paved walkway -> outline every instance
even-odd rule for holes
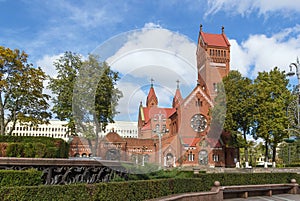
[[[295,195],[291,194],[281,194],[279,195],[273,195],[272,197],[268,196],[260,196],[250,197],[246,199],[244,198],[239,198],[225,199],[225,201],[300,201],[300,194]]]

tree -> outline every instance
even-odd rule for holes
[[[56,118],[62,121],[68,121],[68,133],[75,136],[75,122],[72,111],[72,104],[73,92],[74,84],[80,68],[82,65],[81,56],[77,54],[70,52],[65,52],[63,56],[61,56],[57,61],[53,62],[57,72],[57,77],[50,78],[50,82],[49,83],[48,88],[52,90],[52,93],[56,95],[51,99],[54,104],[52,111],[56,114]]]
[[[246,168],[248,165],[248,148],[247,135],[250,134],[251,127],[253,123],[253,119],[252,115],[253,105],[252,81],[249,79],[244,77],[237,71],[230,71],[229,76],[224,77],[222,83],[223,87],[218,87],[218,94],[215,100],[216,105],[213,109],[213,119],[218,119],[219,122],[224,122],[224,128],[225,132],[231,133],[233,140],[233,145],[237,147],[243,147],[245,151],[245,156]],[[239,136],[242,135],[242,137]]]
[[[113,118],[117,113],[116,108],[118,101],[122,96],[122,92],[115,88],[116,83],[119,78],[119,73],[112,71],[106,62],[99,62],[98,57],[89,54],[88,60],[84,61],[82,67],[79,72],[74,88],[74,93],[76,94],[73,98],[73,110],[77,125],[77,130],[82,133],[88,142],[93,154],[97,155],[99,135],[105,129],[108,124],[114,122]]]
[[[57,95],[54,102],[53,112],[56,114],[59,119],[69,121],[68,125],[73,134],[78,133],[87,139],[93,154],[97,155],[99,136],[100,132],[104,130],[108,123],[114,122],[113,119],[117,113],[116,108],[118,101],[122,96],[122,94],[115,86],[119,76],[117,72],[112,71],[106,62],[100,62],[96,56],[90,55],[86,61],[82,61],[78,55],[68,52],[56,63],[58,74],[57,78],[52,78],[49,86],[53,93]]]
[[[289,80],[286,77],[284,70],[282,73],[276,66],[274,69],[269,72],[260,72],[257,77],[254,81],[254,91],[253,93],[255,97],[254,101],[255,105],[253,112],[254,116],[254,125],[252,131],[254,138],[258,138],[259,137],[263,139],[265,144],[265,161],[268,162],[269,146],[272,148],[272,160],[275,164],[276,150],[278,143],[283,142],[283,139],[287,137],[287,133],[285,130],[288,126],[288,118],[286,114],[287,108],[293,97],[291,93],[287,88]]]
[[[24,51],[14,50],[0,46],[0,131],[2,135],[7,133],[7,127],[9,123],[13,123],[8,134],[11,134],[15,128],[16,123],[27,124],[30,126],[36,126],[41,123],[47,123],[51,115],[48,111],[49,105],[47,101],[49,100],[50,96],[43,93],[43,83],[47,78],[46,74],[42,70],[41,68],[34,68],[32,64],[27,63],[27,58],[28,56]]]

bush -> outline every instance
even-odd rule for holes
[[[68,143],[61,139],[55,139],[47,137],[40,137],[8,136],[0,136],[0,143],[6,146],[0,146],[2,147],[6,147],[5,151],[1,151],[1,156],[16,157],[25,157],[42,158],[46,157],[47,158],[68,158],[69,147]],[[6,154],[2,153],[2,152],[6,152]]]
[[[300,162],[296,161],[298,162],[294,162],[289,164],[285,164],[285,167],[300,167]]]
[[[210,185],[214,185],[213,184],[214,181],[218,181],[220,182],[222,186],[239,185],[246,185],[267,184],[286,183],[290,183],[290,180],[297,177],[297,174],[293,173],[217,173],[215,174],[199,174],[194,176],[197,178],[203,178],[207,181],[211,181]]]
[[[0,185],[1,187],[8,186],[33,186],[42,184],[42,178],[41,180],[42,174],[42,172],[32,169],[28,170],[0,170]]]
[[[157,179],[122,182],[115,182],[91,184],[52,185],[27,186],[7,187],[12,185],[8,185],[0,188],[1,200],[56,200],[97,201],[115,201],[120,200],[124,201],[145,200],[175,194],[191,192],[196,192],[209,191],[213,185],[214,181],[219,180],[222,186],[233,185],[258,184],[290,183],[290,179],[295,178],[299,183],[300,179],[300,175],[293,173],[228,173],[218,173],[214,174],[204,174],[194,175],[194,178],[179,178]],[[189,176],[190,176],[190,172],[183,172]],[[37,181],[35,185],[40,184]],[[161,171],[158,175],[162,174]],[[181,175],[180,173],[175,175]],[[8,179],[12,180],[13,178]]]

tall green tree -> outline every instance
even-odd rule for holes
[[[88,60],[82,61],[78,55],[68,52],[57,62],[58,75],[57,78],[52,78],[49,86],[56,95],[54,103],[53,111],[57,116],[58,118],[69,121],[69,127],[73,134],[79,134],[84,136],[88,141],[93,154],[97,155],[100,132],[105,129],[108,123],[113,122],[113,118],[117,113],[116,108],[118,101],[122,96],[122,93],[115,86],[119,76],[117,72],[112,71],[106,62],[100,62],[97,56],[89,55]]]
[[[99,62],[98,56],[89,55],[88,59],[84,61],[76,81],[74,91],[76,94],[73,98],[73,110],[77,125],[77,130],[85,136],[94,155],[97,155],[99,138],[101,131],[105,130],[108,123],[114,123],[113,119],[117,113],[116,108],[118,101],[122,96],[122,92],[115,87],[116,83],[119,78],[119,73],[111,70],[109,65],[105,62]]]
[[[51,115],[48,111],[49,105],[47,101],[49,100],[50,96],[43,93],[43,83],[47,78],[46,74],[42,70],[41,68],[34,68],[33,65],[27,62],[28,55],[23,51],[17,50],[12,50],[6,47],[0,46],[0,130],[1,134],[6,134],[8,125],[11,122],[11,128],[7,134],[11,134],[15,128],[16,123],[27,124],[30,126],[36,126],[41,123],[47,123]]]
[[[81,56],[75,53],[68,51],[56,61],[53,63],[55,67],[57,72],[57,76],[50,78],[50,81],[48,87],[52,92],[55,96],[51,99],[54,104],[52,110],[56,117],[56,118],[62,121],[68,121],[68,133],[72,135],[76,135],[75,128],[75,122],[72,111],[72,106],[73,90],[75,81],[79,72],[79,70],[83,63]]]
[[[276,149],[279,143],[283,141],[283,139],[287,137],[287,133],[285,130],[288,126],[288,118],[286,114],[287,108],[293,98],[291,92],[287,89],[289,81],[286,76],[284,71],[280,71],[276,66],[274,69],[269,72],[259,72],[257,77],[254,81],[254,86],[255,106],[253,111],[255,124],[252,130],[253,134],[255,138],[260,138],[264,140],[265,148],[265,158],[266,162],[268,161],[269,147],[271,147],[272,151],[272,161],[275,162],[276,153]]]
[[[233,141],[233,145],[237,147],[243,147],[245,155],[246,166],[248,166],[248,144],[247,137],[250,133],[251,127],[253,124],[253,117],[252,113],[253,107],[253,94],[252,81],[248,78],[244,77],[237,71],[231,71],[227,76],[223,78],[223,87],[218,87],[218,94],[215,99],[216,105],[213,109],[213,118],[218,119],[219,122],[224,122],[223,129],[227,132],[231,133]]]

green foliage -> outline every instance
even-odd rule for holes
[[[206,181],[210,181],[210,186],[214,181],[218,181],[220,182],[222,186],[239,185],[246,185],[267,184],[286,183],[290,183],[290,179],[296,178],[297,174],[295,173],[218,173],[214,174],[201,174],[195,175],[195,177],[199,177],[205,179]]]
[[[252,130],[254,137],[258,137],[264,139],[266,151],[265,155],[267,161],[268,157],[268,146],[272,145],[273,155],[272,159],[275,161],[277,145],[281,142],[287,137],[287,132],[283,131],[288,127],[288,118],[286,113],[288,105],[290,104],[293,98],[292,94],[287,88],[289,80],[286,77],[285,72],[281,72],[276,66],[274,69],[269,72],[260,72],[257,77],[254,81],[255,106],[253,112],[255,125]]]
[[[68,157],[69,147],[68,143],[61,139],[55,139],[47,137],[41,137],[9,136],[0,136],[0,143],[3,142],[8,144],[6,150],[6,156],[11,157],[22,157],[45,158],[66,158]]]
[[[58,74],[56,78],[50,78],[50,82],[48,87],[52,90],[52,93],[58,95],[52,99],[54,105],[52,111],[56,114],[56,118],[63,121],[68,119],[68,125],[69,131],[68,129],[69,134],[75,134],[75,124],[72,112],[72,106],[73,90],[75,81],[79,70],[82,65],[81,56],[77,54],[70,52],[65,52],[63,56],[58,59],[54,64],[55,67]]]
[[[71,52],[66,52],[58,61],[54,63],[58,72],[58,77],[50,79],[49,87],[56,96],[53,100],[54,104],[53,111],[58,119],[68,121],[69,132],[74,135],[78,132],[82,133],[87,139],[94,156],[96,156],[96,151],[98,144],[98,133],[106,127],[108,123],[113,122],[113,118],[117,113],[116,108],[118,101],[122,96],[122,93],[115,87],[116,83],[119,78],[119,74],[111,70],[107,63],[103,62],[100,62],[98,57],[91,55],[83,62],[80,56]],[[95,140],[94,144],[90,141]]]
[[[13,50],[0,46],[0,98],[0,132],[2,135],[7,133],[8,123],[11,123],[9,133],[10,135],[13,131],[17,122],[23,124],[36,125],[42,123],[47,123],[51,116],[48,111],[49,105],[47,102],[51,96],[43,93],[43,83],[47,78],[46,74],[42,70],[41,68],[34,68],[33,65],[28,63],[27,60],[28,55],[24,52],[20,52],[19,50]]]
[[[231,146],[242,147],[245,149],[245,161],[248,162],[248,149],[250,145],[247,139],[247,134],[252,134],[255,139],[260,138],[264,140],[265,144],[265,157],[267,161],[269,152],[268,149],[271,145],[273,152],[273,161],[275,161],[276,151],[277,145],[287,137],[287,133],[285,130],[287,127],[288,120],[286,115],[287,107],[293,99],[292,93],[288,89],[288,80],[284,72],[275,67],[274,69],[269,72],[259,72],[257,78],[255,78],[253,82],[248,78],[244,77],[237,71],[231,71],[227,76],[223,78],[223,87],[218,86],[218,94],[215,100],[215,106],[212,110],[212,122],[224,122],[224,130],[232,134],[232,138],[230,144]],[[226,104],[226,110],[223,108]]]
[[[42,178],[41,180],[42,172],[34,170],[35,169],[31,169],[29,170],[0,170],[0,186],[3,187],[22,186],[36,186],[42,184]]]
[[[213,185],[214,181],[220,181],[222,186],[235,185],[263,184],[290,183],[291,178],[300,181],[300,175],[293,173],[242,173],[219,173],[217,174],[202,174],[194,175],[194,178],[180,178],[156,179],[139,181],[117,182],[90,184],[53,185],[28,186],[16,187],[0,187],[0,193],[2,196],[1,200],[53,200],[100,201],[116,201],[120,200],[124,201],[145,200],[176,194],[191,192],[198,192],[209,191]]]
[[[168,170],[161,169],[159,170],[157,165],[149,163],[145,163],[145,166],[140,166],[124,164],[124,166],[130,174],[128,175],[128,179],[131,180],[144,180],[157,179],[176,178],[192,178],[193,176],[193,172],[191,171],[183,171],[175,168]]]
[[[248,144],[246,135],[250,133],[250,129],[253,124],[253,117],[252,113],[253,109],[253,94],[252,81],[249,79],[244,77],[237,71],[231,71],[227,76],[223,78],[222,87],[218,86],[218,94],[215,100],[217,106],[212,109],[212,120],[222,123],[224,122],[224,131],[231,133],[232,137],[231,141],[228,142],[230,146],[241,147],[245,148],[246,157],[246,161],[248,161],[248,154],[247,150]]]

